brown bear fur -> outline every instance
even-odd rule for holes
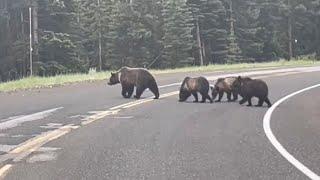
[[[250,79],[242,78],[240,75],[234,83],[234,88],[243,98],[240,102],[240,104],[242,104],[248,101],[248,105],[246,106],[252,106],[252,105],[251,101],[252,97],[257,97],[259,100],[258,104],[255,106],[262,106],[265,101],[270,108],[272,105],[268,97],[268,87],[266,83],[262,80],[258,79]]]
[[[211,87],[212,99],[214,100],[219,93],[219,97],[217,101],[216,99],[216,102],[220,102],[225,92],[226,94],[227,92],[227,98],[229,102],[232,101],[236,101],[238,98],[238,93],[233,90],[233,86],[232,86],[234,82],[237,78],[238,77],[228,77],[224,78],[219,78],[216,82],[214,86],[215,87]],[[231,95],[233,95],[233,99],[231,99]]]
[[[215,83],[214,87],[211,86],[212,99],[214,100],[219,93],[219,97],[217,101],[216,99],[216,102],[220,102],[222,98],[224,93],[227,93],[227,96],[228,102],[232,101],[236,101],[238,98],[238,92],[234,90],[233,84],[237,78],[238,77],[227,77],[225,78],[221,78],[217,79],[216,83]],[[252,79],[249,77],[241,77],[244,79]],[[231,99],[231,94],[233,97],[233,99]]]
[[[210,102],[211,103],[213,102],[211,98],[208,94],[209,90],[209,83],[207,79],[203,77],[192,78],[190,77],[186,77],[182,83],[181,88],[180,86],[179,101],[181,102],[186,101],[189,96],[191,96],[191,94],[194,96],[195,100],[194,102],[198,102],[198,92],[200,93],[202,97],[202,101],[200,102],[204,103],[207,98]]]
[[[122,67],[118,72],[112,73],[108,83],[110,85],[114,85],[120,83],[121,83],[122,87],[122,96],[125,98],[129,98],[133,95],[134,87],[136,87],[136,94],[134,97],[137,99],[139,99],[144,91],[144,90],[148,88],[155,95],[155,99],[159,99],[159,92],[157,84],[155,79],[151,74],[150,72],[145,69],[141,68],[136,68]]]

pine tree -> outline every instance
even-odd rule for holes
[[[35,70],[35,75],[53,75],[61,73],[76,72],[85,72],[85,68],[84,64],[80,59],[76,58],[77,56],[75,42],[75,38],[72,34],[74,30],[72,26],[72,21],[74,16],[73,9],[73,5],[72,1],[54,1],[45,0],[41,1],[38,1],[38,8],[37,13],[39,17],[37,22],[42,26],[39,26],[39,56],[39,61],[35,61],[36,72]]]
[[[302,51],[301,54],[311,53],[315,52],[316,57],[319,61],[320,59],[320,28],[319,30],[320,24],[320,0],[312,0],[308,1],[303,1],[303,5],[301,4],[295,8],[296,12],[300,13],[297,15],[300,19],[299,24],[301,25],[300,28],[301,29],[297,35],[297,44],[298,42],[297,46],[299,46],[301,51]]]
[[[137,1],[121,2],[117,2],[117,11],[115,19],[114,43],[115,43],[114,59],[118,59],[118,66],[124,65],[138,67],[136,66],[142,67],[140,66],[146,67],[150,65],[156,56],[160,56],[158,55],[161,54],[161,44],[160,40],[162,35],[161,23],[161,19],[159,19],[159,13],[161,8],[156,1],[151,1],[135,0]]]
[[[82,31],[79,35],[83,37],[82,42],[84,46],[90,60],[89,67],[96,67],[98,70],[103,69],[110,68],[111,60],[111,53],[109,52],[113,50],[113,39],[112,41],[113,34],[114,14],[115,8],[113,0],[80,0],[80,13],[78,14],[79,22]]]
[[[236,26],[238,24],[234,23],[238,20],[235,17],[233,0],[229,0],[228,5],[228,17],[227,21],[229,25],[228,28],[228,32],[229,34],[227,38],[228,45],[227,50],[228,51],[227,56],[227,63],[235,63],[244,61],[244,59],[242,55],[242,52],[238,44],[238,41],[236,31],[235,32]]]
[[[194,63],[194,59],[192,58],[190,53],[193,46],[194,46],[194,42],[191,34],[192,26],[193,26],[192,22],[192,18],[191,14],[183,0],[179,1],[175,0],[165,0],[164,3],[163,15],[164,19],[164,27],[163,25],[164,31],[163,41],[164,47],[164,57],[163,66],[168,67],[176,67]]]
[[[228,16],[233,18],[228,18],[234,20],[228,21],[230,31],[229,32],[231,36],[231,22],[233,22],[234,26],[234,36],[239,47],[240,47],[243,57],[244,55],[244,60],[248,61],[252,61],[259,58],[262,53],[263,45],[260,41],[258,36],[257,38],[257,33],[260,29],[258,22],[259,15],[260,11],[260,7],[257,4],[256,0],[247,0],[249,1],[228,1],[227,6],[230,10],[230,3],[232,2],[232,15],[229,11]]]
[[[202,65],[204,65],[204,60],[205,56],[203,47],[202,34],[202,24],[201,24],[204,18],[204,17],[201,11],[206,1],[204,0],[187,0],[186,2],[190,12],[191,12],[192,16],[192,20],[194,25],[193,30],[193,36],[194,36],[196,41],[196,45],[193,49],[197,50],[196,51],[198,62],[197,64]]]
[[[203,17],[201,21],[202,26],[202,30],[201,34],[203,37],[203,49],[205,50],[203,54],[206,58],[208,62],[215,63],[226,63],[227,53],[228,53],[227,49],[228,43],[227,38],[228,40],[227,21],[227,12],[225,7],[222,1],[218,0],[208,0],[202,4],[201,9],[201,13]]]

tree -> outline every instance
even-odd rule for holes
[[[159,68],[168,67],[172,68],[187,65],[204,65],[210,63],[256,62],[274,60],[281,58],[290,58],[303,55],[314,55],[320,59],[320,0],[193,0],[116,0],[0,0],[0,64],[0,81],[13,80],[27,76],[29,71],[29,21],[28,10],[29,6],[33,6],[32,15],[33,20],[32,27],[35,63],[35,75],[52,75],[71,72],[88,72],[89,68],[97,68],[98,70],[115,69],[125,65],[135,67]]]
[[[193,26],[192,22],[192,18],[191,14],[183,0],[179,1],[175,0],[168,0],[164,2],[163,16],[164,18],[164,35],[163,39],[164,51],[164,58],[163,65],[166,67],[175,67],[184,65],[189,64],[193,64],[194,60],[191,56],[191,50],[194,44],[194,42],[191,34],[192,26]]]
[[[227,58],[228,40],[227,42],[228,37],[227,22],[227,11],[222,1],[218,0],[207,0],[206,2],[202,3],[201,10],[202,17],[201,22],[202,29],[201,34],[203,40],[202,47],[204,51],[204,56],[207,62],[216,63],[226,63]]]
[[[319,59],[320,61],[320,45],[319,47],[320,41],[320,28],[319,30],[320,24],[320,0],[313,0],[305,2],[304,1],[305,6],[299,6],[295,9],[300,11],[301,12],[305,12],[305,16],[303,16],[302,22],[307,23],[307,27],[306,24],[302,24],[305,25],[301,27],[303,34],[301,32],[302,37],[298,38],[298,42],[306,52],[304,53],[308,53],[315,52],[317,59]]]
[[[201,20],[204,18],[202,13],[201,10],[201,8],[205,7],[203,5],[205,2],[205,0],[188,0],[187,3],[187,7],[188,5],[190,12],[191,10],[194,26],[194,28],[193,33],[196,38],[197,45],[196,48],[198,52],[198,56],[199,62],[200,65],[204,65],[204,56],[203,49],[202,45],[203,45],[202,41],[201,32]]]
[[[78,43],[80,45],[83,43],[85,46],[85,50],[87,53],[90,60],[90,66],[96,67],[100,70],[105,69],[107,64],[106,60],[109,56],[109,50],[112,45],[112,41],[110,38],[112,33],[114,12],[114,5],[113,1],[109,0],[80,0],[77,4],[77,9],[81,9],[76,11],[77,17],[78,24],[80,24],[82,32],[79,32],[78,35],[84,37],[80,39],[82,39],[82,43]]]
[[[242,56],[242,52],[239,46],[237,40],[238,42],[236,31],[235,32],[236,26],[235,28],[237,19],[235,17],[233,0],[229,0],[227,4],[228,4],[228,18],[227,22],[229,23],[228,30],[229,35],[228,36],[227,40],[228,44],[227,63],[232,63],[241,62],[245,59]]]

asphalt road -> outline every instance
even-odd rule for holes
[[[9,94],[0,94],[0,162],[2,167],[10,167],[1,177],[5,179],[141,179],[268,179],[307,179],[307,177],[281,156],[269,141],[264,133],[262,120],[268,108],[264,107],[260,108],[242,106],[237,103],[192,103],[192,96],[187,103],[179,103],[176,93],[170,96],[170,92],[177,91],[179,87],[172,83],[181,82],[186,75],[192,76],[205,75],[212,79],[225,73],[184,73],[156,75],[159,86],[168,85],[160,89],[160,94],[169,95],[158,100],[144,99],[135,104],[129,104],[111,109],[115,106],[134,101],[133,99],[123,99],[120,94],[120,86],[107,86],[105,81],[90,83],[84,83],[48,89],[16,92]],[[278,107],[272,115],[271,128],[281,144],[295,157],[317,174],[320,174],[320,125],[319,116],[320,88],[316,88],[293,97]],[[263,78],[269,84],[270,94],[270,100],[274,102],[286,95],[312,85],[320,83],[320,71],[309,72],[309,69],[300,69],[287,72],[271,71],[254,72],[253,77]],[[67,132],[59,136],[49,138],[45,135],[54,132]],[[67,125],[71,125],[70,131],[56,131],[63,129]],[[148,91],[142,95],[148,97],[152,96]],[[48,141],[41,141],[47,137]]]

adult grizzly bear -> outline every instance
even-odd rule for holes
[[[136,87],[136,93],[135,98],[138,99],[140,98],[145,89],[149,88],[151,92],[155,95],[154,99],[158,99],[159,97],[159,92],[157,84],[154,77],[150,74],[150,72],[145,69],[141,68],[136,68],[122,67],[118,72],[112,73],[108,83],[108,85],[114,85],[120,83],[121,83],[122,87],[122,96],[125,98],[129,98],[133,95],[134,87]]]
[[[266,83],[262,80],[258,79],[249,79],[243,78],[240,76],[239,76],[233,85],[234,89],[244,98],[238,103],[242,104],[248,101],[248,105],[246,106],[252,106],[252,105],[251,101],[252,97],[257,97],[259,100],[258,104],[255,106],[261,107],[265,101],[267,103],[268,107],[271,107],[272,105],[268,97],[268,87]]]
[[[215,83],[214,87],[211,86],[212,99],[214,100],[219,93],[219,97],[217,101],[216,99],[216,102],[220,102],[225,92],[226,94],[227,92],[227,96],[228,102],[232,101],[236,101],[238,98],[238,94],[237,92],[233,90],[233,86],[232,86],[234,82],[237,78],[238,77],[227,77],[225,78],[221,78],[217,79],[216,83]],[[233,95],[233,99],[231,99],[231,95]]]
[[[209,83],[207,79],[203,77],[192,78],[190,77],[186,77],[183,81],[181,86],[180,88],[179,97],[179,101],[181,102],[186,101],[189,96],[193,95],[195,99],[194,102],[198,102],[198,92],[201,94],[202,98],[201,104],[202,103],[204,103],[207,98],[210,102],[211,103],[213,102],[211,98],[208,94],[209,88]]]

